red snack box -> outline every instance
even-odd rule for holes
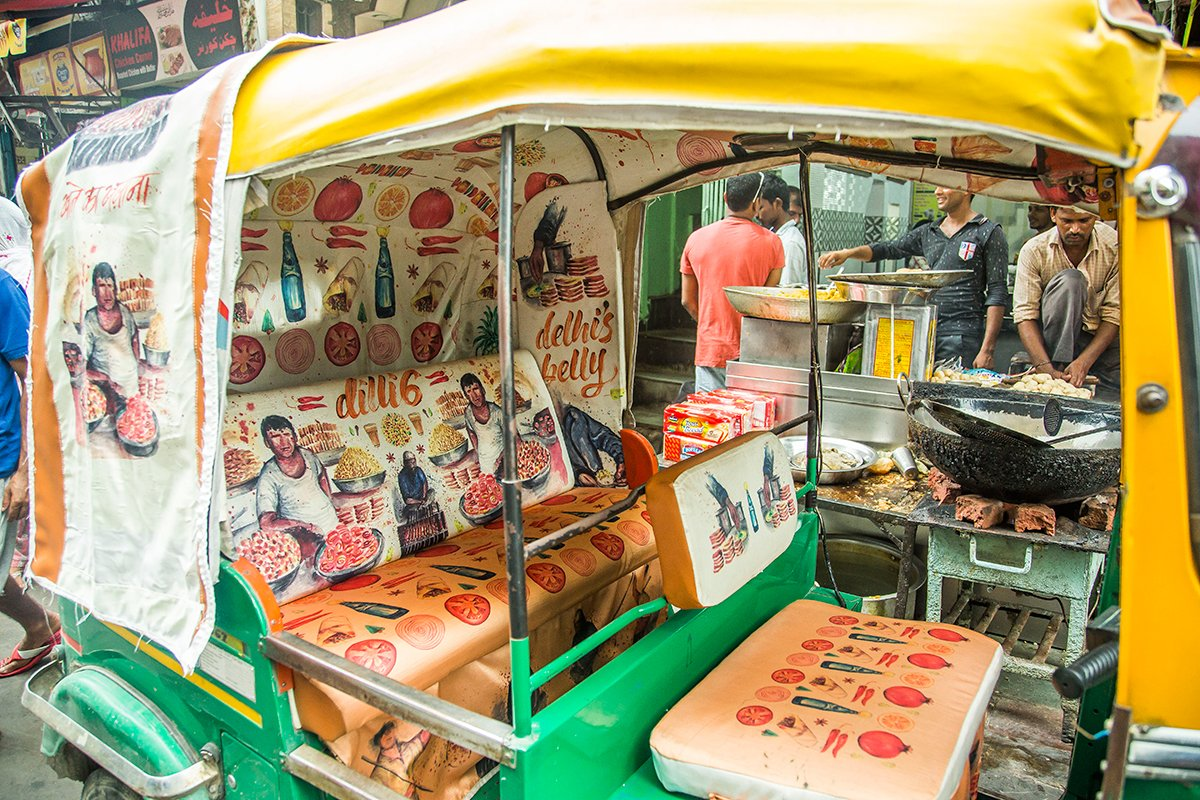
[[[668,461],[674,463],[685,459],[715,447],[719,443],[672,433],[664,435],[664,458]]]
[[[723,403],[735,403],[741,406],[748,403],[752,416],[750,430],[771,429],[776,423],[776,403],[775,398],[769,395],[742,390],[725,388],[702,393],[694,393],[688,396],[689,401],[708,403],[714,402]]]
[[[664,411],[663,430],[665,434],[675,434],[709,441],[715,444],[722,442],[741,434],[744,429],[745,415],[741,410],[730,407],[722,407],[687,402],[670,405]]]

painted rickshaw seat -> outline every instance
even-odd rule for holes
[[[397,493],[385,486],[359,494],[335,491],[332,499],[340,521],[377,529],[385,534],[377,561],[332,579],[315,574],[305,561],[310,576],[275,581],[271,586],[279,602],[284,630],[408,686],[439,693],[438,682],[509,643],[504,532],[501,518],[464,524],[458,497],[446,494],[451,473],[467,473],[462,466],[440,467],[435,463],[424,467],[438,483],[440,516],[436,520],[449,528],[427,540],[407,537]],[[656,587],[655,546],[644,499],[610,521],[567,543],[531,559],[526,568],[529,617],[534,643],[558,654],[571,646],[580,610],[590,626],[600,627],[635,601],[650,579]],[[573,487],[574,478],[563,442],[562,420],[554,417],[553,436],[541,439],[554,454],[549,475],[536,497],[525,496],[523,514],[526,539],[541,537],[626,497],[628,488]],[[329,742],[357,729],[370,709],[358,701],[297,676],[297,700],[302,726]],[[230,395],[226,427],[258,427],[257,417],[280,408],[287,393],[274,390]],[[348,441],[384,460],[383,452],[415,449],[418,439],[400,444],[384,440],[393,435],[395,408],[363,407],[352,421],[360,430],[376,425],[381,435],[379,449],[362,439]],[[530,354],[517,351],[518,389],[530,413],[543,408],[555,415],[548,389]],[[312,432],[345,425],[332,402],[297,418],[295,427],[305,447],[341,446]],[[461,373],[497,374],[495,356],[437,365],[455,387]],[[442,399],[428,394],[412,413],[427,420],[445,419]],[[302,394],[337,398],[346,382],[325,381],[305,386]],[[230,519],[246,520],[247,503],[231,503]],[[632,460],[640,477],[654,468],[636,454]],[[331,488],[338,476],[333,458],[326,463]],[[248,449],[240,440],[231,447]],[[434,422],[424,423],[427,436]]]
[[[931,800],[968,800],[977,785],[984,716],[1000,672],[1003,651],[988,637],[956,626],[873,616],[810,600],[798,600],[780,610],[713,670],[662,718],[651,734],[650,745],[656,771],[665,789],[698,797],[875,800],[880,797]],[[713,483],[727,487],[756,463],[777,459],[783,448],[772,434],[764,433],[738,438],[733,447],[719,448],[658,473],[647,484],[648,504],[658,543],[667,599],[677,606],[695,608],[721,601],[778,556],[777,536],[749,490],[738,481],[715,525],[713,511],[697,501]],[[748,513],[757,504],[758,520]]]

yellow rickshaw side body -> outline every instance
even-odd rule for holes
[[[1173,263],[1170,227],[1166,220],[1139,219],[1129,183],[1139,170],[1150,165],[1176,115],[1167,115],[1138,131],[1145,148],[1136,168],[1129,171],[1121,214],[1123,407],[1125,415],[1123,465],[1126,490],[1122,511],[1120,667],[1117,682],[1117,704],[1131,708],[1134,724],[1200,728],[1200,691],[1195,690],[1196,658],[1200,651],[1200,628],[1179,622],[1200,616],[1200,586],[1190,545],[1188,494],[1189,465],[1186,460],[1181,349],[1174,270],[1184,266]],[[1165,90],[1180,97],[1185,106],[1200,96],[1200,63],[1194,54],[1172,52],[1165,77]],[[1137,410],[1137,390],[1148,383],[1164,386],[1170,399],[1163,410],[1150,414]],[[1196,176],[1184,176],[1195,186]]]

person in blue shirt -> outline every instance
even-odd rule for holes
[[[26,469],[26,450],[23,436],[25,412],[22,398],[29,344],[30,310],[25,291],[15,278],[5,270],[0,270],[0,481],[3,485],[2,510],[3,529],[0,533],[0,566],[3,570],[4,586],[0,599],[0,612],[20,624],[25,634],[8,658],[0,663],[0,678],[15,676],[29,671],[45,657],[59,640],[59,621],[56,615],[49,613],[23,591],[10,572],[19,524],[23,523],[28,513],[28,475]]]
[[[403,456],[403,468],[398,472],[397,481],[403,500],[405,515],[411,519],[418,517],[423,509],[431,499],[427,477],[424,471],[416,465],[416,459],[412,451],[404,451]]]

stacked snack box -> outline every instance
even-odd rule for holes
[[[690,394],[687,401],[668,406],[664,412],[664,458],[670,462],[676,462],[697,454],[748,431],[773,428],[775,420],[775,402],[773,397],[740,390],[721,389],[708,392]]]

